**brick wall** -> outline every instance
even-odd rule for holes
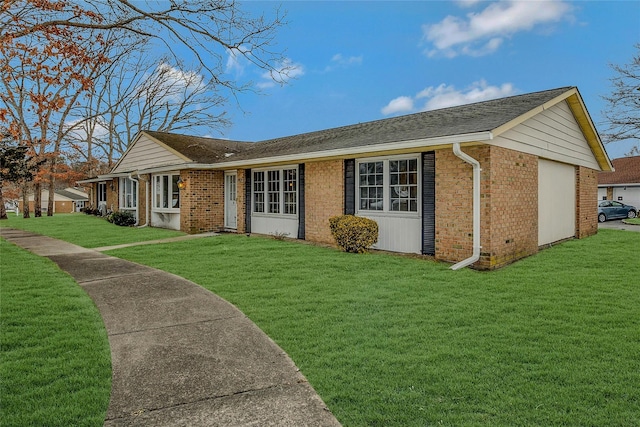
[[[584,238],[596,234],[598,229],[597,211],[598,181],[598,172],[592,169],[580,166],[576,166],[576,193],[577,197],[576,204],[576,238]]]
[[[107,205],[107,209],[110,210],[117,211],[119,206],[119,178],[114,178],[111,180],[106,181]]]
[[[490,153],[489,157],[482,162],[483,174],[483,199],[481,239],[482,243],[481,257],[478,268],[493,269],[538,252],[538,158],[539,157],[499,147],[491,146],[486,148]]]
[[[186,182],[186,187],[180,191],[180,230],[191,234],[214,231],[220,231],[224,225],[224,171],[192,170],[180,172],[181,179]]]
[[[237,233],[245,233],[246,229],[245,227],[246,223],[246,196],[245,192],[246,174],[246,170],[242,169],[237,170],[237,196],[236,200],[237,204]]]
[[[444,149],[435,151],[435,191],[436,195],[435,206],[436,213],[435,217],[435,258],[439,260],[455,262],[468,258],[472,253],[473,233],[472,191],[473,185],[472,166],[463,161],[454,155],[451,149]],[[473,157],[477,156],[477,150],[463,150]]]
[[[498,147],[485,145],[476,147],[464,148],[463,151],[479,161],[481,166],[481,217],[480,236],[481,252],[480,259],[473,267],[480,269],[492,269],[537,252],[537,157]],[[473,249],[473,167],[455,156],[451,149],[436,150],[436,259],[453,262],[458,262],[471,256]]]
[[[147,188],[147,182],[149,186],[149,193],[151,190],[151,175],[147,174],[138,177],[139,184],[138,185],[138,224],[143,225],[147,223],[146,213],[146,209],[148,201]]]
[[[333,160],[331,161],[305,163],[305,226],[306,240],[324,243],[335,244],[330,232],[328,220],[331,216],[342,215],[344,211],[344,160]]]

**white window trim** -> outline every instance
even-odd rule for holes
[[[251,169],[251,215],[257,217],[280,218],[284,218],[289,219],[298,218],[298,214],[300,210],[299,171],[298,165],[291,165],[287,166],[279,166],[275,167]],[[284,170],[296,170],[296,214],[284,214]],[[279,192],[279,213],[269,213],[268,210],[269,206],[268,193],[268,171],[273,171],[275,170],[280,171],[279,177],[280,181]],[[254,172],[264,172],[264,212],[255,212]]]
[[[401,155],[378,157],[358,158],[356,161],[355,170],[356,174],[355,178],[356,214],[363,216],[379,216],[415,218],[422,218],[422,167],[420,154],[406,154]],[[390,184],[389,161],[398,160],[417,160],[417,212],[405,211],[390,211]],[[383,161],[383,210],[366,210],[360,209],[360,163],[380,162]]]
[[[170,186],[173,181],[173,176],[177,176],[179,179],[180,173],[178,172],[169,172],[165,173],[153,174],[151,178],[152,183],[151,187],[152,195],[152,212],[167,213],[180,213],[180,206],[183,202],[182,195],[179,195],[179,206],[176,208],[172,208],[156,207],[157,196],[156,183],[156,177],[169,176],[169,180]],[[168,205],[170,201],[169,199]]]

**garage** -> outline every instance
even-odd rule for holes
[[[539,158],[538,167],[538,246],[548,244],[574,236],[575,232],[576,198],[575,173],[574,166]]]

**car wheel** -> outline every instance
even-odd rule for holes
[[[606,217],[605,214],[602,213],[598,215],[598,221],[600,222],[604,222],[606,221]]]
[[[636,212],[632,210],[630,210],[627,215],[627,218],[631,219],[636,217]]]

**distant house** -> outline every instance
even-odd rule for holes
[[[598,200],[613,200],[617,201],[640,208],[640,156],[634,156],[615,159],[611,161],[615,171],[611,172],[602,172],[598,174]]]
[[[54,213],[68,213],[79,212],[87,204],[89,195],[81,190],[70,187],[63,190],[56,190],[54,198]],[[47,212],[48,208],[49,194],[49,190],[42,190],[41,197],[41,208],[42,212]],[[28,196],[30,212],[34,212],[34,194]],[[22,202],[20,201],[19,209],[22,211]]]
[[[379,224],[379,239],[375,247],[382,250],[433,255],[438,260],[456,262],[455,269],[470,264],[479,269],[492,269],[537,252],[539,247],[569,238],[580,238],[597,233],[597,172],[611,170],[611,164],[576,87],[566,87],[253,143],[147,131],[138,134],[111,172],[82,182],[92,185],[91,204],[117,210],[129,210],[137,216],[138,224],[177,229],[190,233],[225,230],[241,233],[280,234],[316,242],[333,243],[328,218],[347,213],[374,219]]]

